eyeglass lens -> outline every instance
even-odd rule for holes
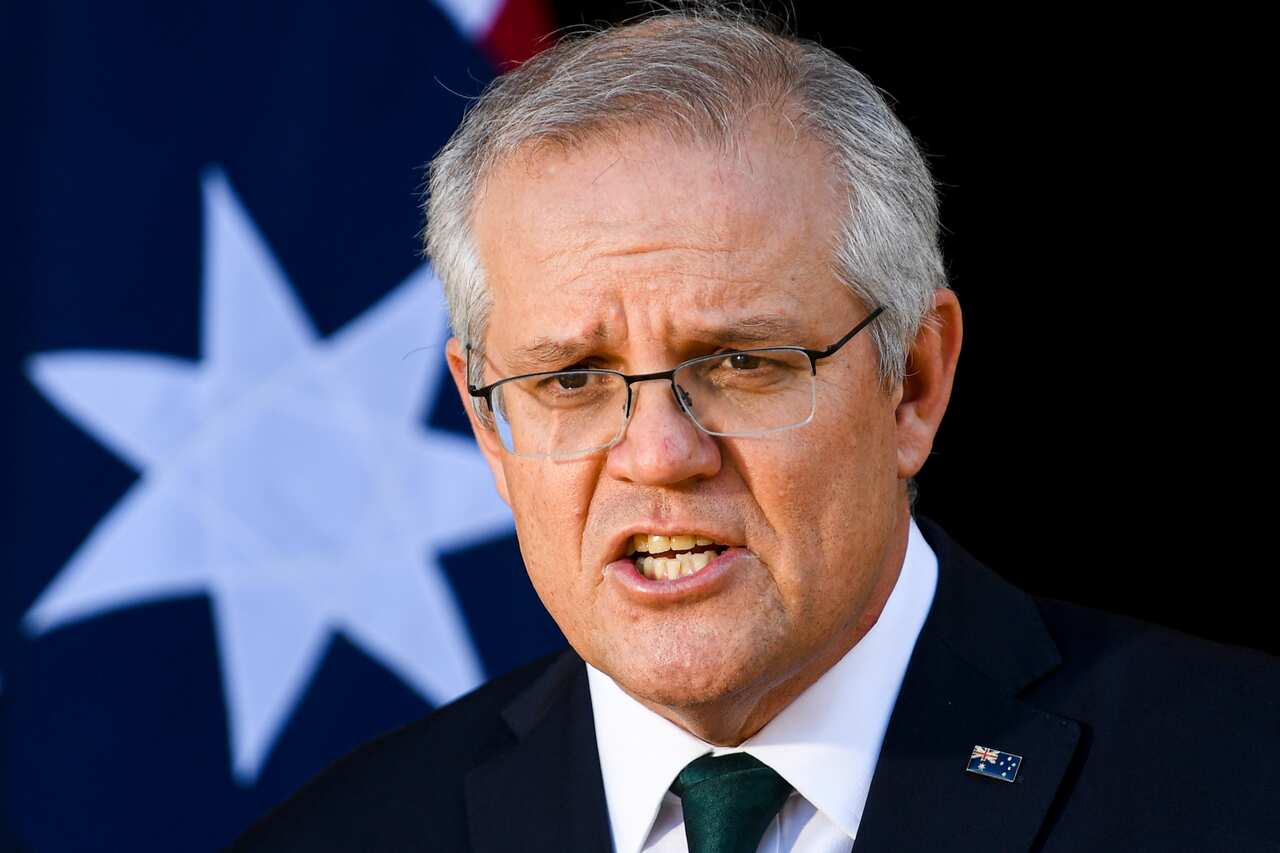
[[[702,430],[716,435],[743,436],[766,433],[805,424],[813,415],[816,389],[810,361],[805,353],[790,348],[711,356],[685,363],[673,374],[682,407]],[[531,457],[563,457],[608,447],[619,439],[627,424],[627,382],[619,375],[601,371],[578,370],[503,381],[493,389],[492,404],[498,432],[508,452]]]

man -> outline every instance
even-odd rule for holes
[[[710,850],[1275,850],[1280,687],[1270,658],[1192,641],[1146,625],[1024,595],[975,562],[936,525],[911,518],[911,479],[925,462],[948,401],[962,340],[960,305],[946,285],[931,178],[913,141],[869,82],[832,53],[761,28],[738,14],[673,12],[558,46],[495,82],[432,166],[427,245],[447,290],[455,330],[447,360],[501,494],[512,507],[529,578],[573,649],[498,680],[338,763],[240,841],[242,850]]]

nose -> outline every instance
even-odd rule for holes
[[[672,393],[670,382],[644,381],[632,385],[632,411],[623,438],[608,451],[606,470],[617,479],[643,485],[674,485],[687,481],[714,477],[721,467],[720,449],[715,438],[700,430],[678,405]]]

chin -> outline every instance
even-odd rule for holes
[[[745,691],[758,680],[758,660],[727,654],[723,648],[703,648],[700,653],[684,648],[654,644],[642,654],[630,654],[610,662],[613,666],[603,669],[627,691],[638,698],[670,708],[693,708],[721,702]]]

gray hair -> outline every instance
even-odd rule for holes
[[[570,149],[601,136],[639,128],[663,130],[682,141],[707,142],[733,148],[755,110],[767,109],[825,145],[849,202],[832,254],[833,272],[865,306],[884,305],[885,311],[871,327],[882,382],[888,390],[904,379],[908,350],[921,325],[932,317],[933,291],[948,284],[939,244],[937,199],[928,167],[914,140],[870,81],[835,53],[815,43],[780,33],[771,23],[740,9],[702,3],[660,11],[639,21],[567,38],[489,84],[429,168],[425,247],[444,286],[454,332],[471,347],[477,367],[482,361],[491,299],[471,232],[473,211],[483,183],[497,165],[527,146],[552,145]]]

